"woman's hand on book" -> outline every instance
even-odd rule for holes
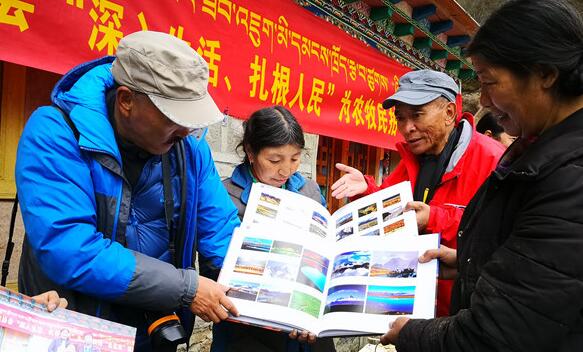
[[[316,340],[316,335],[311,333],[308,331],[304,330],[300,332],[299,331],[294,329],[291,333],[290,331],[289,338],[292,339],[296,339],[300,342],[314,343]]]
[[[393,322],[389,325],[389,331],[380,337],[380,341],[383,345],[392,344],[396,344],[401,330],[407,323],[409,320],[409,318],[400,317]]]
[[[457,266],[457,250],[441,245],[439,249],[435,249],[427,250],[424,254],[419,257],[419,262],[424,263],[428,262],[434,259],[438,259],[440,261],[439,270],[439,279],[455,279],[458,273]]]
[[[56,291],[49,291],[42,294],[32,297],[36,302],[42,304],[46,305],[49,312],[53,311],[57,308],[66,308],[68,304],[67,300],[64,298],[60,298]]]
[[[336,168],[341,171],[346,173],[337,181],[330,187],[332,191],[331,195],[337,199],[341,199],[347,197],[352,197],[365,192],[368,186],[362,172],[356,169],[340,163],[336,163]]]

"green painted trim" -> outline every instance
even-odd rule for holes
[[[444,59],[448,57],[448,53],[447,50],[432,50],[431,53],[430,58],[435,61],[438,60]]]
[[[400,24],[396,24],[394,31],[394,35],[400,37],[414,34],[414,28],[412,24],[408,23],[398,23]]]
[[[295,0],[298,5],[303,6],[309,5],[313,6],[322,12],[325,17],[319,16],[329,22],[343,29],[360,40],[367,41],[372,40],[377,44],[376,48],[383,54],[396,60],[402,64],[411,68],[418,69],[426,68],[440,71],[444,68],[423,55],[418,49],[408,46],[404,41],[400,40],[392,34],[394,25],[391,19],[387,19],[381,27],[385,28],[386,33],[384,34],[374,30],[372,26],[377,23],[360,13],[358,15],[361,21],[366,21],[368,25],[352,19],[344,14],[344,4],[341,0],[338,7],[328,0]],[[351,14],[351,8],[346,9]]]
[[[431,38],[427,37],[425,38],[415,38],[413,45],[415,48],[419,49],[423,49],[431,47],[432,43],[432,42]]]
[[[446,70],[450,71],[451,70],[460,70],[462,62],[457,60],[453,60],[455,61],[448,61],[446,64]]]
[[[377,8],[372,8],[370,14],[370,19],[374,21],[378,21],[386,19],[391,17],[393,13],[393,12],[392,8],[388,7],[375,7]]]
[[[476,77],[476,73],[471,69],[461,69],[458,75],[459,78],[463,80],[467,80],[472,79]]]
[[[428,37],[432,39],[432,41],[442,47],[448,52],[454,56],[459,60],[466,66],[472,69],[474,69],[470,62],[457,51],[457,52],[450,47],[445,43],[437,38],[437,36],[432,33],[428,30],[419,22],[411,18],[410,16],[387,0],[382,0],[382,2],[393,9],[395,13],[399,14],[402,18],[406,19],[409,23],[413,25],[422,32]]]

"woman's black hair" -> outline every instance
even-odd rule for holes
[[[482,116],[478,122],[476,126],[476,131],[483,134],[488,130],[491,131],[492,135],[497,138],[504,131],[503,127],[499,125],[496,117],[490,112],[488,112]]]
[[[243,123],[244,132],[242,141],[237,148],[243,147],[245,154],[244,162],[249,163],[248,154],[258,155],[261,150],[266,147],[277,147],[291,144],[303,149],[305,145],[303,130],[296,119],[289,110],[281,106],[275,106],[258,110],[252,114],[248,120]]]
[[[583,94],[583,20],[577,10],[567,0],[513,0],[508,2],[493,13],[481,27],[468,47],[466,52],[468,56],[477,56],[482,58],[490,64],[508,69],[515,74],[521,77],[526,77],[535,72],[544,72],[550,70],[557,70],[559,74],[558,78],[553,88],[558,97],[575,97]]]

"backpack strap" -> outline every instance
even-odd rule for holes
[[[15,225],[16,216],[18,207],[18,196],[16,193],[12,209],[11,218],[9,227],[8,242],[6,247],[5,256],[2,266],[2,270],[1,283],[2,286],[6,286],[6,282],[9,271],[10,261],[13,251],[14,246],[13,237]]]
[[[52,105],[52,107],[53,107],[60,112],[63,118],[72,131],[77,141],[79,141],[80,135],[80,134],[74,123],[66,112],[58,106],[56,105]]]
[[[5,256],[4,260],[2,264],[2,272],[1,276],[0,285],[4,286],[6,285],[7,277],[9,272],[10,262],[13,251],[15,244],[13,241],[13,237],[15,228],[16,215],[18,210],[18,196],[16,193],[12,209],[8,236],[8,240],[5,252]],[[80,134],[74,123],[65,111],[56,105],[52,105],[55,109],[59,111],[67,124],[72,131],[77,141],[79,141]]]

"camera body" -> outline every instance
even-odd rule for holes
[[[173,312],[147,312],[145,315],[148,327],[147,332],[150,337],[152,347],[154,351],[161,352],[175,352],[178,345],[181,344],[186,343],[188,338],[181,324],[178,316]]]

